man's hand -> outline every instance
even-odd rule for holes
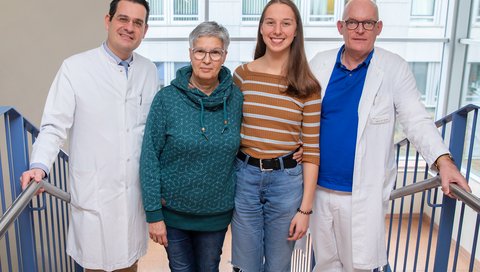
[[[472,191],[463,175],[461,174],[456,166],[451,159],[447,156],[441,156],[436,160],[437,167],[441,178],[442,190],[444,194],[452,198],[456,198],[450,191],[449,187],[450,183],[455,183],[464,189],[468,192]]]
[[[166,226],[164,222],[165,221],[158,221],[160,222],[149,223],[149,233],[150,237],[153,241],[162,245],[165,247],[168,247],[167,233]]]
[[[39,183],[46,175],[44,171],[41,169],[35,168],[24,172],[20,178],[20,182],[21,184],[22,190],[26,190],[25,189],[32,179],[36,182]],[[42,193],[44,191],[43,187],[36,192],[36,194]]]

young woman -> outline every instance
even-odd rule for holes
[[[234,215],[232,221],[232,262],[235,271],[290,271],[290,261],[295,241],[304,236],[308,228],[317,178],[319,159],[320,85],[309,69],[304,50],[303,33],[301,20],[297,7],[289,0],[271,0],[264,9],[259,24],[254,61],[240,66],[235,70],[234,81],[241,89],[244,97],[241,147],[236,159],[237,182],[236,186]],[[291,155],[300,145],[300,141],[304,142],[303,165],[298,165]]]

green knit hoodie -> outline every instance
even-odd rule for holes
[[[171,84],[158,92],[153,101],[146,123],[140,162],[140,173],[143,201],[148,223],[164,220],[167,226],[186,230],[207,231],[216,231],[226,228],[230,222],[234,205],[235,173],[233,165],[240,142],[240,132],[243,98],[239,89],[234,85],[228,68],[222,67],[219,74],[220,85],[208,96],[199,90],[188,88],[193,67],[187,66],[177,71],[176,77]]]

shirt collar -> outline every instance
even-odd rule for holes
[[[114,59],[117,64],[121,64],[119,63],[124,60],[121,59],[113,53],[107,45],[107,43],[106,41],[102,43],[104,50]],[[133,60],[133,54],[132,54],[125,60],[130,66],[130,64]]]
[[[336,62],[336,66],[341,67],[345,67],[341,62],[341,58],[344,51],[345,45],[342,45],[337,54]],[[364,66],[368,67],[373,56],[374,50],[373,48],[372,50],[364,61],[358,65],[355,69]]]

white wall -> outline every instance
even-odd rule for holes
[[[0,5],[0,24],[2,31],[0,47],[0,57],[2,61],[0,67],[0,105],[6,105],[14,107],[35,124],[39,125],[47,93],[51,83],[63,59],[75,53],[99,46],[106,36],[103,20],[104,15],[108,13],[109,0],[83,0],[79,1],[37,0],[1,0]]]

